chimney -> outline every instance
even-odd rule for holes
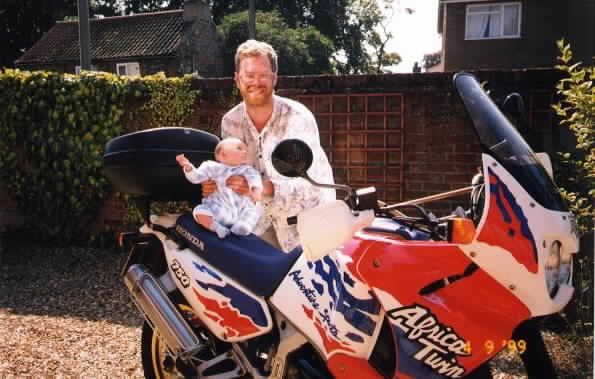
[[[184,23],[200,21],[207,23],[210,23],[210,10],[207,4],[200,0],[185,0],[184,4],[184,8],[183,19]]]

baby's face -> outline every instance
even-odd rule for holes
[[[220,162],[232,166],[238,166],[247,163],[247,148],[244,143],[232,141],[233,142],[226,143],[223,148],[220,155]]]

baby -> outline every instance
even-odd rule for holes
[[[247,160],[247,147],[242,141],[236,138],[226,138],[217,145],[215,151],[215,161],[205,161],[197,168],[182,154],[176,156],[176,160],[183,169],[187,179],[192,183],[197,184],[210,179],[215,181],[217,185],[217,191],[203,199],[202,203],[196,206],[193,211],[193,215],[197,223],[216,233],[219,238],[223,238],[231,232],[237,235],[247,235],[251,233],[263,212],[262,206],[257,202],[261,200],[263,185],[260,173],[254,168],[246,164]],[[227,187],[226,180],[231,176],[245,176],[251,191],[251,197],[240,195]]]

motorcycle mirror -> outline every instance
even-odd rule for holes
[[[509,94],[504,100],[502,104],[501,109],[504,113],[513,118],[513,123],[517,128],[524,127],[526,117],[525,110],[525,105],[524,101],[522,97],[519,93],[514,92]]]
[[[311,167],[313,160],[313,153],[309,146],[303,141],[296,139],[287,139],[279,143],[275,148],[271,157],[273,166],[281,175],[294,178],[297,177],[307,178],[307,170]]]

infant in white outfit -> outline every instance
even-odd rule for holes
[[[247,149],[245,144],[237,138],[226,138],[219,143],[215,150],[215,161],[205,161],[197,168],[182,154],[178,155],[176,159],[189,181],[195,184],[201,183],[209,179],[215,181],[217,185],[217,191],[203,199],[202,203],[196,206],[193,211],[193,215],[197,223],[212,231],[216,232],[219,238],[223,238],[231,232],[237,235],[247,235],[252,232],[263,213],[263,209],[259,202],[262,196],[263,183],[260,173],[254,168],[246,164],[247,160]],[[244,176],[250,188],[250,196],[244,196],[235,192],[226,185],[226,180],[231,176]]]

